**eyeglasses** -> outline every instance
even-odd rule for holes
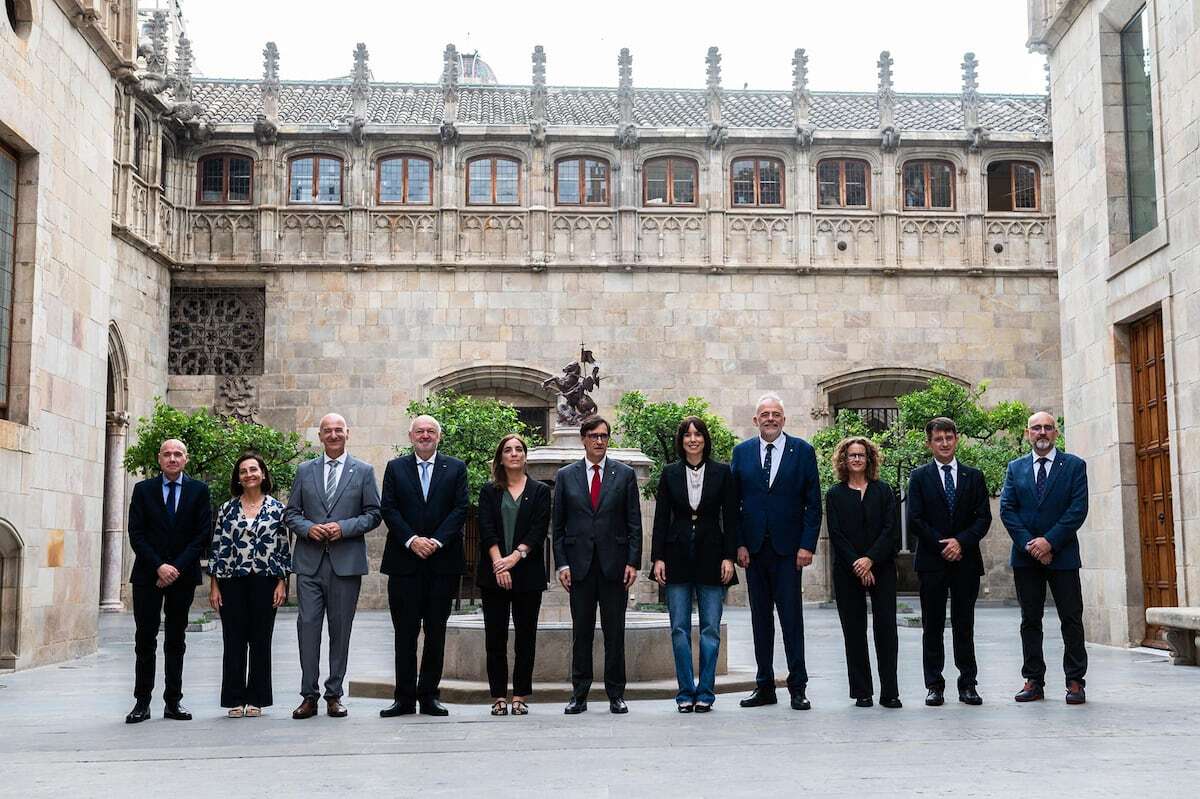
[[[606,433],[589,433],[582,436],[590,441],[603,442],[610,440],[610,434]]]
[[[866,459],[867,455],[864,453],[848,453],[846,456],[847,459]]]
[[[1052,432],[1056,429],[1055,425],[1051,424],[1045,425],[1032,425],[1028,428],[1032,431],[1037,432]]]

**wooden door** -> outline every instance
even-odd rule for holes
[[[1172,484],[1170,468],[1162,315],[1161,310],[1130,325],[1130,342],[1138,498],[1140,545],[1145,607],[1176,606],[1178,602],[1172,510]],[[1147,625],[1144,645],[1167,649],[1163,629]]]

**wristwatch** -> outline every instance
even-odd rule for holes
[[[527,557],[528,551],[529,550],[522,550],[518,548],[515,550],[518,552],[521,559],[525,559]]]

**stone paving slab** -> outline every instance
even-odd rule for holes
[[[298,677],[294,615],[279,615],[274,646],[275,704],[262,719],[227,720],[219,706],[220,631],[188,635],[184,701],[197,717],[191,722],[163,721],[161,699],[156,695],[152,720],[133,727],[122,722],[131,704],[133,620],[127,615],[103,617],[100,652],[67,664],[0,676],[0,797],[105,797],[162,793],[183,797],[267,794],[285,797],[311,795],[602,797],[854,796],[1193,797],[1200,767],[1200,668],[1173,667],[1158,653],[1090,646],[1088,705],[1066,707],[1057,678],[1050,681],[1047,702],[1018,706],[1010,697],[1020,687],[1018,619],[1015,609],[981,608],[976,621],[982,707],[924,708],[920,671],[920,630],[900,629],[902,710],[856,709],[847,697],[841,635],[834,610],[805,609],[812,712],[795,712],[782,705],[745,711],[724,694],[709,715],[677,715],[670,700],[633,701],[628,716],[611,716],[600,702],[580,717],[564,717],[559,702],[533,702],[530,716],[491,718],[485,705],[452,705],[449,718],[379,719],[385,700],[350,698],[348,719],[290,720]],[[384,612],[361,612],[354,628],[350,675],[382,673],[391,661],[391,625]],[[727,610],[730,669],[753,669],[749,618],[744,608]],[[1062,656],[1055,623],[1048,619],[1047,660],[1055,670]]]

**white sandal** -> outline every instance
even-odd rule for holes
[[[246,714],[246,709],[242,706],[238,706],[229,709],[227,713],[227,718],[243,718]]]
[[[262,717],[262,711],[259,707],[251,705],[246,705],[244,712],[244,717]]]

